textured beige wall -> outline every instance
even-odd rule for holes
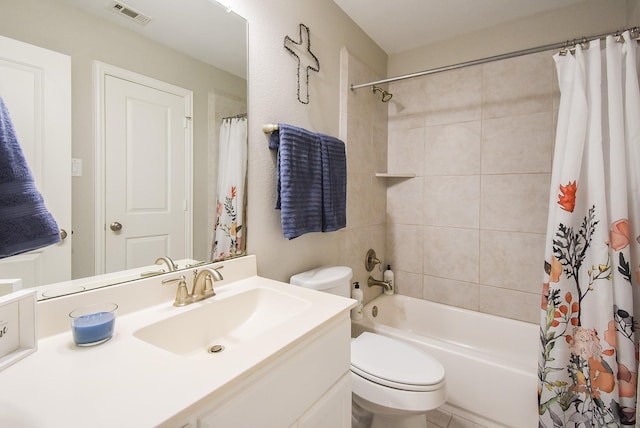
[[[586,0],[575,5],[517,20],[485,30],[474,32],[470,34],[426,45],[422,47],[389,56],[388,77],[396,76],[506,53],[556,43],[571,39],[600,34],[624,28],[627,24],[628,9],[632,7],[634,2],[637,17],[637,1]]]
[[[94,189],[93,79],[92,62],[98,60],[192,90],[194,94],[194,195],[203,195],[194,199],[194,231],[203,230],[207,227],[206,203],[207,181],[207,103],[208,93],[217,90],[242,98],[246,97],[246,81],[192,59],[181,53],[151,42],[133,33],[98,20],[82,12],[62,6],[55,2],[44,0],[6,0],[3,4],[3,11],[0,15],[0,34],[72,56],[72,147],[73,157],[83,159],[83,177],[73,177],[73,278],[94,275]],[[206,233],[194,233],[194,254],[196,258],[207,258],[209,246]]]
[[[627,12],[627,16],[626,27],[640,26],[640,0],[626,0]]]
[[[248,252],[257,255],[259,275],[287,282],[291,275],[320,265],[345,264],[352,255],[347,245],[352,235],[346,230],[330,233],[311,233],[288,241],[282,234],[279,211],[275,211],[275,155],[267,148],[268,136],[261,131],[262,124],[283,122],[344,138],[346,131],[342,129],[340,95],[345,86],[341,80],[341,49],[345,47],[371,68],[376,76],[384,76],[386,68],[386,55],[331,1],[303,0],[261,1],[247,0],[226,1],[232,9],[249,20],[249,127],[248,226],[247,232]],[[282,46],[285,35],[298,40],[300,22],[309,27],[311,35],[311,49],[320,62],[320,72],[311,74],[309,83],[310,103],[305,105],[297,101],[297,62]],[[350,154],[356,145],[365,144],[356,138],[347,140],[347,149]],[[349,154],[349,183],[358,167],[351,164],[353,156]],[[349,219],[353,219],[352,207],[348,207]],[[364,263],[364,253],[359,255]]]
[[[347,49],[343,49],[342,58],[343,102],[345,106],[340,115],[347,133],[342,135],[347,143],[348,165],[349,175],[347,199],[347,228],[343,245],[340,252],[343,263],[353,268],[354,280],[360,282],[365,303],[383,292],[380,287],[370,288],[366,286],[369,274],[378,279],[382,279],[382,272],[377,268],[371,273],[366,271],[364,261],[368,249],[374,249],[378,258],[383,262],[387,261],[385,254],[386,192],[386,180],[375,177],[375,172],[385,172],[387,163],[387,104],[380,102],[380,96],[370,91],[350,91],[348,82],[375,80],[381,76],[350,53]]]

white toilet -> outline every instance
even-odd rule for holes
[[[440,362],[426,352],[405,342],[375,333],[365,332],[351,340],[351,369],[353,400],[354,427],[391,428],[411,428],[426,427],[425,413],[442,405],[446,401],[445,372]],[[350,288],[352,276],[352,268],[340,266],[318,268],[291,276],[289,283],[350,298]]]

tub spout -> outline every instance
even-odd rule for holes
[[[375,279],[371,276],[369,276],[368,281],[367,283],[369,287],[375,286],[379,286],[383,287],[383,289],[387,291],[391,291],[392,290],[391,286],[387,282],[381,281]]]

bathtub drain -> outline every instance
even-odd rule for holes
[[[377,317],[378,313],[378,307],[374,305],[372,309],[372,315],[373,317]]]

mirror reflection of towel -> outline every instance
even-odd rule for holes
[[[56,243],[60,241],[59,229],[55,220],[46,208],[43,197],[37,189],[23,153],[18,141],[5,103],[0,96],[0,259],[36,249]]]

